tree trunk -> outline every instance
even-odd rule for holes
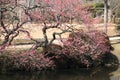
[[[108,0],[104,0],[104,32],[107,33],[107,28],[108,16]]]

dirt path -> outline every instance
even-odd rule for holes
[[[117,57],[120,62],[120,43],[116,44],[111,45],[114,47],[114,51],[111,52],[116,56],[117,56]]]

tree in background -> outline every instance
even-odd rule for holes
[[[76,1],[68,0],[36,0],[37,3],[31,7],[27,7],[26,10],[26,14],[29,15],[29,16],[31,20],[39,22],[41,24],[43,24],[42,31],[44,36],[44,40],[42,42],[40,41],[36,41],[36,46],[33,48],[39,48],[37,47],[43,46],[45,48],[49,45],[53,43],[53,42],[56,38],[56,36],[59,36],[61,40],[61,35],[64,33],[69,32],[73,32],[75,27],[72,24],[72,20],[79,20],[83,23],[89,27],[94,23],[93,18],[91,16],[90,12],[88,10],[90,9],[84,6],[84,1],[80,0],[74,0]],[[53,37],[50,41],[48,38],[49,35],[47,35],[47,30],[51,29],[54,28],[61,30],[59,31],[61,32],[56,32],[54,30],[52,35]]]
[[[111,13],[111,19],[113,23],[116,23],[114,22],[119,23],[119,20],[114,21],[116,20],[115,19],[117,16],[119,19],[120,15],[119,12],[120,14],[119,10],[120,12],[120,4],[119,6],[120,0],[115,0],[117,1],[111,0],[109,2]]]
[[[56,38],[56,36],[58,36],[62,39],[61,35],[64,33],[69,32],[73,32],[75,27],[76,26],[72,25],[72,20],[79,20],[80,22],[85,24],[88,28],[92,26],[93,23],[96,23],[96,20],[94,21],[89,11],[89,7],[88,9],[85,5],[84,7],[84,1],[80,0],[74,0],[76,1],[68,0],[31,0],[29,1],[27,0],[27,4],[25,1],[21,0],[1,0],[0,3],[1,4],[0,9],[1,7],[0,12],[1,16],[0,20],[1,28],[1,36],[3,37],[3,41],[1,45],[2,45],[1,49],[5,48],[6,46],[11,45],[11,43],[15,38],[16,37],[22,33],[26,33],[28,37],[36,43],[34,47],[34,49],[37,49],[38,47],[42,47],[46,48],[49,45],[53,43],[53,42]],[[29,22],[36,22],[43,25],[42,28],[43,36],[44,40],[42,41],[36,40],[32,38],[29,32],[25,29],[23,27],[24,23],[25,24]],[[53,37],[51,40],[49,39],[48,38],[49,35],[47,35],[49,29],[53,29],[54,28],[61,30],[59,31],[61,32],[56,32],[54,30],[52,35]],[[19,11],[22,13],[21,15],[19,12]],[[35,2],[34,3],[34,4],[31,3]]]
[[[2,41],[1,46],[2,44],[1,49],[3,49],[6,47],[4,46],[10,45],[13,39],[18,35],[19,35],[19,30],[20,32],[21,27],[25,22],[26,24],[26,21],[22,23],[20,23],[20,19],[18,15],[17,14],[17,9],[21,7],[19,6],[18,5],[16,0],[0,0],[0,26],[1,30],[0,28],[1,32],[0,30],[0,36],[4,37],[3,38],[3,43]]]
[[[104,32],[107,33],[107,28],[108,16],[108,1],[110,0],[85,0],[90,3],[88,3],[89,4],[94,4],[99,3],[97,4],[102,3],[104,4],[104,10],[103,8],[104,12]],[[93,2],[91,3],[89,2]],[[100,4],[100,6],[101,6],[101,5]],[[94,7],[94,9],[95,9],[95,8]]]
[[[21,34],[19,33],[29,33],[27,32],[28,31],[24,29],[23,26],[24,25],[29,22],[31,22],[31,20],[27,18],[30,18],[27,16],[30,16],[25,14],[25,13],[27,5],[26,5],[24,1],[20,0],[0,0],[0,36],[2,39],[1,45],[0,48],[1,51],[5,49],[7,46],[11,45],[12,41],[19,35]],[[30,34],[26,34],[28,35]],[[20,14],[21,13],[23,14]]]

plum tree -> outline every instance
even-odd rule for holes
[[[82,0],[45,0],[27,0],[27,4],[24,0],[1,0],[0,3],[1,4],[0,9],[1,7],[0,12],[1,16],[0,17],[1,30],[1,34],[3,37],[3,41],[1,45],[2,45],[1,49],[4,48],[6,46],[10,45],[14,38],[21,34],[22,33],[26,33],[28,37],[36,43],[33,49],[37,49],[38,47],[42,47],[46,48],[48,46],[53,43],[53,42],[56,38],[56,36],[59,36],[61,40],[62,39],[61,35],[67,32],[73,32],[75,27],[74,26],[72,23],[72,20],[78,20],[83,23],[87,26],[89,27],[95,22],[91,16],[90,12],[89,11],[89,7],[88,9],[85,5],[84,7],[84,1]],[[39,40],[35,40],[35,39],[31,37],[31,35],[29,31],[23,28],[23,25],[29,22],[38,22],[36,23],[44,25],[40,27],[42,27],[43,39],[43,41]],[[61,31],[59,32],[53,31],[52,38],[53,39],[48,39],[49,34],[48,36],[47,34],[49,29],[53,29],[54,28],[58,29]],[[22,14],[19,13],[21,12]],[[3,46],[4,44],[4,47]]]

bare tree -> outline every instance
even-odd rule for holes
[[[115,22],[115,16],[116,16],[120,17],[119,14],[120,16],[120,3],[119,5],[120,1],[120,0],[117,0],[113,1],[115,0],[111,0],[109,1],[110,5],[110,9],[112,14],[111,13],[112,21],[113,22]]]
[[[25,24],[30,21],[28,19],[27,20],[28,16],[24,14],[20,14],[25,18],[21,21],[21,18],[23,17],[19,16],[18,11],[20,10],[24,12],[25,6],[23,6],[23,3],[21,3],[16,0],[1,0],[0,3],[0,35],[3,39],[2,43],[1,44],[1,48],[0,50],[4,49],[5,47],[11,45],[11,43],[15,37],[16,37],[20,34],[19,33],[23,32],[24,29],[23,26]]]
[[[16,37],[21,33],[25,33],[29,36],[30,36],[30,32],[29,31],[24,29],[23,26],[25,24],[29,22],[38,22],[36,23],[44,25],[40,27],[42,27],[43,40],[35,40],[34,38],[30,37],[29,38],[35,42],[35,45],[33,49],[37,49],[39,47],[44,47],[45,50],[47,46],[51,45],[56,38],[58,38],[55,36],[59,36],[59,37],[62,42],[62,38],[61,36],[63,33],[70,32],[74,31],[75,26],[71,23],[72,24],[68,23],[73,21],[70,20],[75,19],[79,20],[83,23],[88,24],[86,25],[92,24],[92,20],[90,14],[88,10],[89,9],[85,7],[82,0],[74,0],[76,1],[70,0],[31,0],[18,0],[20,1],[14,0],[2,0],[4,1],[0,1],[1,7],[0,5],[1,10],[0,11],[1,15],[0,18],[0,22],[2,30],[1,32],[4,39],[1,45],[2,46],[4,46],[0,49],[6,48],[4,47],[7,46],[11,44],[11,43],[14,39]],[[54,28],[58,29],[61,31],[59,32],[53,31],[52,38],[53,39],[49,39],[47,34],[49,29],[53,29]],[[18,12],[20,9],[22,14],[19,15]],[[34,4],[30,4],[33,3],[34,1]],[[26,3],[25,1],[26,1],[28,2]],[[9,17],[6,17],[7,16]]]
[[[56,38],[56,36],[59,36],[60,39],[62,39],[61,35],[64,33],[69,32],[70,32],[74,31],[75,25],[74,27],[71,23],[70,25],[71,21],[71,19],[75,19],[80,18],[78,19],[82,21],[81,22],[86,24],[88,25],[92,23],[92,20],[90,14],[88,10],[89,9],[84,6],[84,2],[81,0],[74,0],[76,1],[68,0],[38,0],[36,4],[32,7],[30,7],[26,8],[26,14],[32,19],[30,20],[36,21],[42,24],[43,24],[42,29],[43,34],[44,38],[45,39],[41,42],[42,41],[36,41],[36,44],[34,48],[35,49],[41,46],[45,48],[53,43],[53,42]],[[46,32],[50,29],[54,29],[53,28],[59,29],[61,31],[59,32],[53,31],[53,35],[52,33],[53,38],[52,39],[48,39],[48,36],[50,36],[46,34],[49,32]]]

